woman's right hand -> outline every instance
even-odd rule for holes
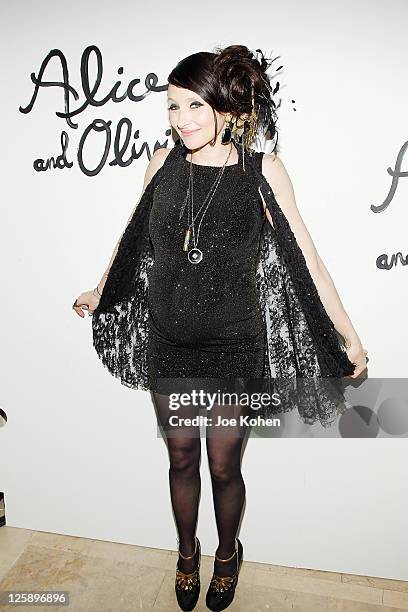
[[[98,305],[100,300],[100,296],[96,289],[89,291],[83,293],[77,298],[75,303],[72,308],[79,316],[83,318],[85,314],[82,309],[87,310],[90,317]]]

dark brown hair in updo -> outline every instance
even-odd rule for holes
[[[276,106],[272,98],[273,93],[269,78],[266,72],[272,62],[267,60],[260,49],[255,50],[262,56],[260,60],[244,45],[230,45],[223,49],[217,47],[214,53],[206,52],[198,52],[187,57],[180,61],[171,72],[168,77],[169,84],[188,89],[195,92],[217,112],[230,113],[234,120],[244,114],[250,114],[252,110],[252,93],[254,97],[254,104],[257,117],[257,131],[261,131],[265,136],[268,132],[272,140],[277,133],[276,122]],[[215,144],[217,132],[217,120],[214,112],[215,126],[215,135],[211,145]]]

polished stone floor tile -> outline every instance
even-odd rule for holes
[[[132,611],[137,610],[151,610],[165,575],[163,570],[136,563],[129,563],[121,561],[113,561],[100,557],[92,557],[75,552],[28,545],[25,550],[0,584],[0,590],[63,590],[69,592],[70,601],[68,609],[72,612]],[[33,610],[38,612],[42,610],[50,612],[50,608],[43,606],[32,606]],[[15,606],[2,606],[2,610],[16,610]],[[29,608],[24,606],[26,612]]]
[[[0,528],[0,590],[64,590],[70,593],[69,612],[129,612],[141,611],[168,612],[178,610],[174,587],[177,552],[63,535],[5,527]],[[248,562],[244,561],[231,611],[241,612],[396,612],[408,609],[408,583],[401,581]],[[206,611],[205,596],[213,571],[214,556],[203,555],[201,563],[201,592],[196,611]],[[23,606],[24,612],[49,612],[63,609],[58,607]],[[0,610],[15,610],[16,606],[2,606]]]

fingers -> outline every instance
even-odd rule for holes
[[[350,376],[353,378],[357,378],[366,368],[367,370],[367,364],[363,364],[365,365],[356,365],[356,366],[354,373]]]
[[[88,315],[91,316],[92,316],[94,312],[95,311],[91,309],[88,305],[84,305],[83,308],[88,311]]]
[[[94,312],[94,309],[91,309],[88,305],[84,304],[79,304],[81,305],[73,305],[72,308],[81,318],[84,318],[85,316],[84,310],[88,311],[88,316],[93,316]]]
[[[82,317],[80,318],[84,318],[85,314],[82,309],[88,310],[88,306],[85,304],[77,304],[78,300],[77,299],[74,303],[73,308],[78,315]]]
[[[85,315],[79,306],[73,306],[73,309],[82,319]]]

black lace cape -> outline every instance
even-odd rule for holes
[[[270,385],[269,389],[279,390],[285,399],[285,406],[261,408],[257,413],[263,416],[269,416],[297,408],[304,422],[312,424],[318,419],[323,426],[331,424],[338,414],[345,410],[341,387],[332,381],[354,373],[355,366],[347,356],[341,336],[337,332],[321,301],[302,252],[286,218],[276,200],[271,187],[261,171],[262,153],[245,154],[245,172],[251,172],[270,212],[273,223],[264,222],[260,245],[260,254],[257,270],[257,284],[267,335],[265,354],[267,367],[265,377]],[[148,228],[150,210],[157,185],[169,173],[174,172],[174,168],[183,152],[183,146],[178,141],[146,188],[123,235],[106,281],[99,304],[92,317],[93,345],[104,366],[126,386],[135,389],[150,390],[146,350],[148,338],[148,271],[153,262],[153,258]]]

